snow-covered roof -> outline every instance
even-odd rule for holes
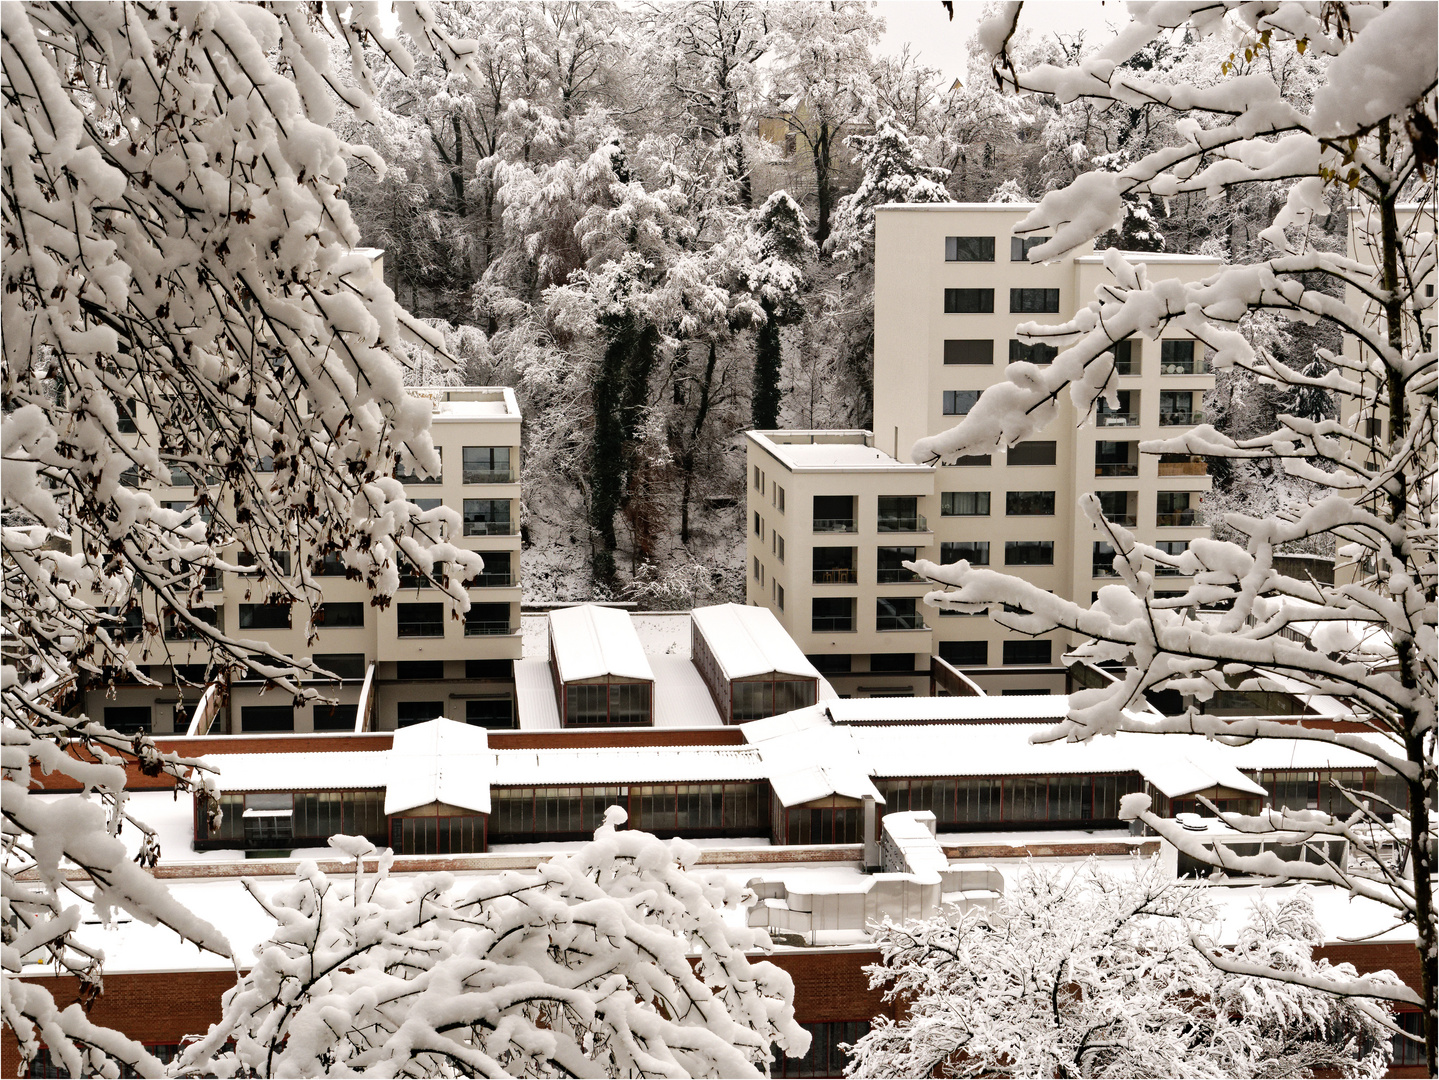
[[[1002,696],[967,697],[955,696],[916,698],[847,698],[826,702],[826,709],[831,719],[838,724],[895,723],[985,722],[999,720],[1061,720],[1067,715],[1069,704],[1066,695],[1008,695]]]
[[[867,443],[872,434],[867,431],[749,431],[748,436],[792,471],[876,471],[921,474],[933,473],[930,466],[900,461]]]
[[[932,212],[975,211],[1021,213],[1030,211],[1036,208],[1038,204],[1021,202],[1003,203],[975,203],[948,202],[944,203],[887,203],[876,207],[876,211],[911,211]]]
[[[1212,744],[1187,742],[1183,747],[1156,746],[1158,752],[1145,755],[1139,763],[1139,770],[1148,782],[1168,797],[1177,798],[1215,787],[1222,787],[1261,796],[1267,794],[1266,789],[1243,775],[1231,761],[1223,761]],[[1174,739],[1174,736],[1160,736],[1159,739]],[[1142,738],[1156,738],[1152,736],[1138,736]]]
[[[852,728],[832,726],[819,705],[740,725],[746,740],[758,750],[774,794],[784,806],[789,807],[836,795],[857,799],[871,797],[881,806],[885,801],[871,780],[869,764],[851,738]]]
[[[546,659],[527,659],[515,660],[514,667],[518,728],[526,731],[549,730],[560,730],[562,726],[551,672]]]
[[[520,421],[521,417],[517,399],[512,389],[507,387],[456,386],[418,386],[406,388],[411,396],[430,399],[432,406],[432,418],[435,422],[454,421],[494,420]]]
[[[711,694],[698,670],[689,658],[674,656],[649,656],[649,662],[654,673],[654,726],[672,728],[718,727],[724,725]]]
[[[1206,264],[1223,265],[1223,260],[1219,257],[1182,253],[1165,253],[1134,251],[1120,251],[1119,254],[1128,261],[1150,264]],[[1088,265],[1103,264],[1105,256],[1101,254],[1077,256],[1074,262]]]
[[[818,680],[819,674],[768,608],[730,603],[694,609],[691,614],[696,628],[702,635],[721,670],[728,680],[741,679],[774,672]]]
[[[493,750],[493,770],[489,780],[490,786],[591,785],[704,782],[758,780],[767,776],[760,754],[748,747],[644,746],[541,750]]]
[[[619,678],[653,681],[654,675],[628,614],[622,610],[590,604],[574,606],[549,612],[551,650],[561,678],[565,682],[614,676]]]
[[[270,791],[379,789],[386,787],[389,765],[389,751],[335,751],[329,752],[212,754],[202,759],[219,770],[219,786],[222,792],[231,793]]]
[[[396,730],[392,749],[388,752],[389,768],[386,787],[385,814],[390,815],[434,803],[442,803],[485,814],[490,813],[488,736],[485,729],[444,719],[438,719]]]

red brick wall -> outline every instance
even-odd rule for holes
[[[870,1019],[878,1015],[895,1016],[894,1005],[882,1001],[882,990],[870,990],[863,966],[880,961],[878,950],[838,951],[822,950],[778,953],[757,957],[771,962],[787,971],[794,981],[796,1017],[800,1023],[811,1023]]]

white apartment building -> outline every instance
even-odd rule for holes
[[[401,586],[387,607],[372,606],[365,583],[346,579],[339,560],[317,560],[308,553],[271,552],[272,559],[283,573],[295,558],[306,557],[325,595],[311,634],[305,607],[267,602],[251,593],[250,578],[218,572],[205,581],[205,607],[190,609],[236,638],[262,641],[283,654],[310,659],[342,679],[313,684],[337,703],[294,706],[288,694],[264,690],[262,682],[205,666],[209,651],[176,618],[154,611],[154,596],[142,597],[146,617],[162,628],[136,658],[161,689],[134,684],[86,692],[85,708],[90,716],[114,728],[178,734],[389,730],[439,717],[491,727],[511,727],[515,722],[514,662],[521,658],[519,488],[521,415],[512,389],[493,387],[415,387],[408,392],[433,402],[432,437],[443,463],[440,477],[403,477],[409,497],[424,510],[446,505],[462,517],[460,545],[482,553],[485,569],[469,583],[470,610],[463,622],[448,618],[441,592],[419,573],[401,573]],[[177,470],[155,496],[172,509],[184,509],[197,497],[192,478]],[[141,611],[129,613],[137,632]]]
[[[750,431],[747,438],[747,603],[770,607],[810,661],[843,696],[927,694],[932,635],[922,598],[927,587],[901,564],[906,560],[935,557],[933,525],[935,469],[899,461],[875,447],[868,431]]]
[[[1214,383],[1198,343],[1186,336],[1158,341],[1135,339],[1118,346],[1119,405],[1090,418],[1077,415],[1067,395],[1061,395],[1058,417],[1037,440],[933,470],[933,490],[920,555],[945,563],[962,559],[1021,575],[1033,583],[1086,605],[1097,590],[1113,579],[1112,554],[1076,509],[1080,494],[1098,492],[1110,517],[1134,531],[1139,540],[1178,551],[1208,531],[1199,508],[1210,483],[1203,461],[1139,456],[1140,441],[1170,437],[1202,419],[1202,397]],[[1087,248],[1040,266],[1025,261],[1025,251],[1045,238],[1011,236],[1031,206],[1010,204],[887,205],[876,212],[874,448],[892,462],[907,461],[916,440],[957,424],[985,389],[1003,380],[1011,359],[1048,363],[1054,351],[1020,344],[1014,332],[1020,322],[1061,322],[1094,298],[1095,288],[1107,280],[1101,257]],[[992,693],[1062,692],[1066,684],[1061,655],[1070,642],[1012,634],[986,617],[928,612],[932,651],[964,671]],[[1155,278],[1201,279],[1217,270],[1219,261],[1201,256],[1134,254]],[[780,618],[800,641],[806,610],[792,608]],[[751,579],[751,600],[777,609],[776,599]],[[846,489],[841,466],[827,479],[837,495]],[[764,497],[750,486],[751,515],[762,508]],[[769,442],[781,444],[790,433],[764,433]],[[1176,592],[1189,583],[1176,577]]]

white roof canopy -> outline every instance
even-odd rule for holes
[[[442,803],[485,814],[491,810],[489,791],[493,759],[488,747],[488,737],[485,729],[444,719],[437,719],[397,730],[389,755],[384,813],[390,815],[434,803]]]
[[[773,672],[818,680],[819,674],[768,608],[731,603],[693,609],[691,614],[696,628],[702,636],[727,679],[742,679]]]
[[[872,798],[881,806],[886,802],[870,778],[871,771],[851,736],[851,729],[833,726],[824,714],[822,705],[741,725],[747,741],[757,749],[775,795],[785,807],[795,806],[836,795],[857,799]]]
[[[613,676],[624,679],[653,681],[654,675],[626,611],[589,604],[568,608],[560,608],[549,613],[550,647],[562,681],[569,682]]]

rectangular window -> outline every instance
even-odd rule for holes
[[[1182,556],[1187,550],[1189,545],[1188,541],[1158,541],[1155,546],[1159,551],[1175,557]],[[1155,567],[1155,576],[1178,576],[1181,572],[1177,566],[1171,566],[1156,562]]]
[[[515,727],[513,700],[507,695],[498,695],[490,697],[466,700],[466,724],[492,729],[506,729]]]
[[[1009,449],[1007,460],[1009,466],[1051,466],[1057,464],[1056,441],[1025,441],[1017,444]]]
[[[355,704],[335,704],[315,703],[313,715],[313,727],[315,731],[353,731],[356,725],[359,707]]]
[[[948,564],[963,560],[969,562],[971,566],[988,566],[990,559],[990,545],[988,541],[947,541],[941,543],[941,564]]]
[[[812,632],[849,632],[854,630],[854,619],[855,599],[851,597],[812,598]]]
[[[987,667],[987,641],[978,641],[942,641],[938,643],[939,656],[945,661],[958,667]]]
[[[923,531],[928,527],[924,518],[917,513],[917,498],[913,496],[878,496],[877,530],[881,532],[892,531]]]
[[[346,573],[346,568],[339,552],[329,552],[312,561],[312,573],[316,576],[336,576],[343,577]]]
[[[509,587],[514,584],[512,573],[512,551],[487,551],[482,553],[483,568],[479,574],[467,580],[465,584],[467,588]]]
[[[136,434],[138,429],[135,422],[136,404],[135,399],[131,398],[117,404],[117,432],[124,434]]]
[[[426,485],[441,484],[443,475],[442,458],[442,451],[441,447],[435,447],[435,453],[441,464],[435,475],[421,478],[417,473],[407,471],[403,465],[397,465],[395,471],[395,478],[405,484],[416,485]]]
[[[874,672],[895,673],[907,673],[915,671],[915,653],[876,653],[871,655],[870,662],[870,670]]]
[[[780,611],[783,611],[785,607],[785,597],[783,585],[777,585],[777,593],[776,600],[777,606]]]
[[[757,465],[753,467],[753,485],[756,491],[762,490],[760,477],[761,475]]]
[[[857,584],[856,561],[856,549],[839,547],[816,547],[812,549],[812,580],[814,584]]]
[[[806,658],[821,674],[846,674],[851,672],[852,663],[850,654],[807,654]]]
[[[222,610],[217,608],[187,608],[187,613],[191,620],[184,619],[178,612],[171,611],[165,616],[164,637],[169,640],[199,640],[203,632],[192,624],[190,620],[223,630]],[[127,611],[125,626],[130,626],[131,614]]]
[[[1156,525],[1161,526],[1193,526],[1196,522],[1196,514],[1190,503],[1191,492],[1157,492],[1157,514]]]
[[[422,660],[420,661],[397,661],[396,666],[396,677],[398,681],[441,681],[445,678],[444,662],[440,660]]]
[[[1059,289],[1010,289],[1010,313],[1059,313]]]
[[[1093,543],[1092,562],[1092,577],[1098,578],[1117,577],[1118,573],[1114,568],[1114,560],[1117,553],[1110,543],[1103,541],[1097,541]]]
[[[754,534],[762,539],[763,535],[763,522],[758,512],[755,512],[753,524]]]
[[[941,492],[941,516],[988,516],[990,512],[990,491],[979,492]]]
[[[445,719],[444,701],[402,701],[397,703],[397,727],[400,728],[437,719]]]
[[[465,499],[463,503],[463,532],[465,536],[504,535],[512,535],[511,512],[511,500]]]
[[[316,613],[315,624],[327,629],[336,628],[356,628],[363,627],[365,623],[364,616],[365,606],[364,602],[326,602],[321,604]]]
[[[513,482],[513,473],[511,469],[511,447],[462,447],[462,479],[465,484],[508,483]]]
[[[995,238],[988,236],[950,236],[945,238],[945,261],[978,262],[995,262]]]
[[[1161,345],[1161,374],[1191,374],[1196,373],[1194,340],[1162,340]]]
[[[784,563],[785,559],[785,542],[783,537],[777,534],[773,534],[777,559],[780,563]]]
[[[1005,541],[1005,565],[1053,565],[1053,541]]]
[[[773,504],[780,513],[784,514],[786,501],[785,490],[782,486],[777,484],[773,486]]]
[[[1046,641],[1021,640],[1003,642],[1003,664],[1008,665],[1047,665],[1051,663],[1052,642]]]
[[[105,727],[122,734],[131,735],[138,733],[150,734],[152,722],[152,708],[147,706],[106,706],[103,711]]]
[[[342,679],[363,680],[365,676],[367,667],[366,657],[364,653],[352,653],[334,654],[318,653],[313,655],[312,660],[315,665]]]
[[[987,467],[991,465],[991,457],[988,453],[983,455],[964,455],[957,458],[952,464],[956,467]]]
[[[914,597],[879,597],[876,602],[876,630],[881,631],[908,630],[920,629],[924,627],[922,616],[917,609],[918,600]]]
[[[1055,491],[1011,491],[1006,494],[1006,516],[1053,516],[1055,512]]]
[[[944,313],[992,313],[994,309],[994,289],[952,289],[946,288],[944,292]]]
[[[822,532],[855,532],[856,528],[854,516],[855,500],[853,496],[813,496],[813,531],[817,533]]]
[[[272,603],[268,604],[239,604],[239,626],[241,630],[254,629],[289,629],[291,624],[290,619],[290,605],[286,604]]]
[[[905,561],[913,562],[917,556],[917,549],[913,547],[878,547],[877,552],[877,582],[881,584],[906,582],[918,580],[918,576],[903,565]]]
[[[294,707],[289,705],[277,706],[267,705],[265,706],[244,706],[241,710],[241,727],[244,732],[294,732]]]
[[[756,581],[762,583],[763,579],[762,574],[762,570],[760,562],[756,555],[753,559],[753,576]]]
[[[1052,363],[1059,351],[1057,347],[1042,343],[1025,343],[1015,339],[1009,339],[1009,362],[1027,362],[1039,365],[1048,365]]]
[[[475,680],[499,680],[512,681],[514,676],[513,667],[513,661],[506,659],[466,659],[465,664],[465,678]]]
[[[397,617],[397,636],[402,637],[444,637],[444,605],[440,603],[402,603],[396,605]]]
[[[945,339],[943,346],[943,364],[948,365],[992,365],[994,361],[994,343],[992,339]]]
[[[1023,237],[1011,236],[1011,251],[1010,255],[1011,261],[1023,262],[1028,261],[1029,252],[1035,248],[1049,241],[1052,237],[1044,236]]]
[[[509,604],[483,603],[473,603],[465,615],[465,636],[508,635],[511,631]]]
[[[396,557],[399,574],[399,589],[418,589],[435,587],[436,582],[443,584],[445,580],[445,563],[437,561],[433,564],[429,576],[423,573],[401,554],[397,553]]]
[[[1114,370],[1117,375],[1136,375],[1140,373],[1137,343],[1132,339],[1128,339],[1115,343],[1109,350],[1114,358]]]
[[[946,390],[943,394],[943,414],[948,415],[964,415],[968,413],[979,398],[981,392],[970,390],[966,391]]]

